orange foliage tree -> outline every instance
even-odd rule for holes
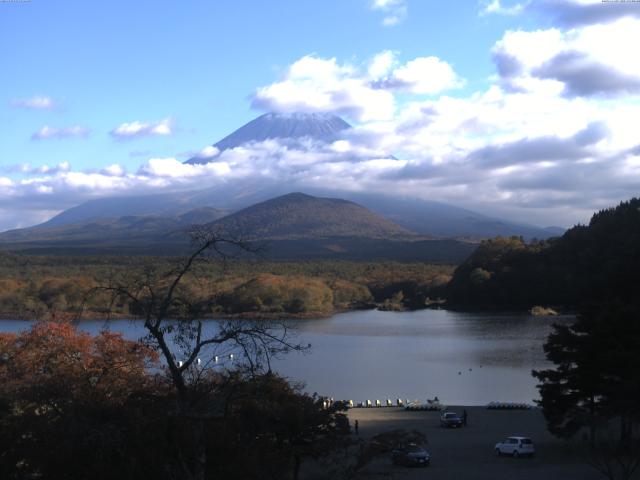
[[[156,353],[140,343],[123,339],[120,334],[105,332],[93,337],[66,323],[40,322],[21,334],[0,334],[0,477],[5,478],[30,478],[55,474],[56,478],[83,478],[73,472],[91,472],[86,463],[91,463],[98,473],[106,459],[98,459],[118,443],[113,426],[107,427],[109,418],[117,415],[132,396],[157,392],[162,385],[161,378],[149,373],[149,368],[157,363]]]

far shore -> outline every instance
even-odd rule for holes
[[[339,314],[351,312],[372,310],[392,312],[412,312],[426,310],[446,310],[454,312],[483,313],[501,315],[514,314],[518,315],[545,316],[532,313],[530,308],[519,307],[496,307],[460,306],[444,304],[433,304],[420,309],[394,309],[384,308],[380,305],[373,305],[362,308],[338,309],[327,312],[309,312],[299,313],[277,312],[214,313],[200,317],[199,320],[229,320],[233,319],[246,320],[271,320],[275,321],[294,320],[313,320],[329,318]],[[37,317],[29,317],[15,313],[0,312],[0,320],[15,320],[28,322],[37,321],[82,321],[101,320],[105,321],[112,320],[143,320],[143,318],[129,314],[86,311],[79,315],[74,312],[49,312]],[[575,310],[553,307],[556,312],[553,316],[576,315]],[[166,320],[179,320],[169,316]]]

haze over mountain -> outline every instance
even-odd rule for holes
[[[532,225],[515,223],[488,216],[462,208],[434,201],[372,193],[349,192],[315,188],[305,189],[305,193],[317,196],[340,198],[357,203],[393,221],[398,225],[418,234],[439,237],[461,237],[478,239],[499,236],[521,235],[527,238],[546,238],[562,234],[564,229],[557,227],[540,228]],[[258,202],[289,193],[288,186],[267,182],[258,184],[254,183],[230,185],[222,187],[183,192],[131,197],[117,197],[92,200],[62,212],[38,227],[53,227],[91,222],[104,218],[115,218],[134,215],[175,216],[205,206],[221,209],[230,213]]]
[[[329,142],[335,139],[339,133],[352,127],[345,121],[336,115],[324,113],[268,113],[260,116],[244,125],[213,145],[219,151],[234,148],[250,142],[259,142],[271,139],[292,139],[307,138]],[[211,159],[208,157],[196,156],[184,162],[190,164],[199,164],[206,163]]]
[[[318,196],[340,198],[356,202],[392,220],[401,226],[417,234],[444,237],[468,237],[477,239],[497,236],[521,235],[527,238],[545,238],[563,233],[563,229],[556,228],[549,230],[522,223],[510,222],[444,203],[408,197],[401,197],[385,194],[356,192],[314,187],[303,191]],[[106,217],[111,218],[134,215],[175,216],[204,206],[233,211],[291,192],[291,186],[261,178],[230,182],[214,188],[206,188],[182,192],[130,197],[116,197],[91,200],[63,212],[41,225],[49,227],[90,222]],[[282,114],[269,113],[262,115],[243,126],[215,144],[218,150],[233,148],[251,142],[263,141],[270,138],[285,138],[298,139],[303,137],[324,141],[331,141],[342,132],[350,128],[349,124],[336,115],[312,113]],[[212,159],[201,157],[194,157],[186,162],[201,164]]]
[[[551,227],[541,228],[530,224],[513,222],[486,215],[463,208],[435,201],[429,201],[408,197],[402,197],[372,193],[341,192],[340,196],[363,205],[393,221],[405,228],[419,234],[440,237],[472,238],[476,240],[498,236],[522,236],[527,239],[536,238],[542,239],[563,234],[565,229],[558,227]],[[319,194],[333,194],[333,192],[312,192]]]
[[[100,217],[74,223],[66,223],[56,217],[49,222],[31,228],[11,230],[0,234],[0,243],[7,244],[21,244],[25,245],[49,243],[60,245],[94,244],[98,246],[109,242],[118,241],[126,243],[134,243],[140,241],[145,241],[152,243],[172,232],[180,232],[193,225],[210,223],[226,215],[226,211],[208,207],[201,207],[179,214],[167,213],[163,215],[147,215],[132,211],[132,215],[117,217]]]
[[[172,217],[147,215],[106,218],[66,225],[46,225],[0,233],[0,245],[3,249],[31,253],[152,254],[179,254],[188,251],[190,243],[187,230],[195,224],[203,225],[226,236],[255,242],[262,247],[267,259],[316,259],[325,258],[359,260],[372,260],[376,259],[456,263],[465,259],[476,246],[470,243],[447,239],[433,239],[418,235],[371,211],[362,206],[346,200],[331,198],[319,198],[300,193],[292,193],[250,206],[227,216],[222,211],[205,207]]]
[[[64,211],[38,226],[41,227],[56,227],[64,225],[81,224],[96,221],[102,218],[116,219],[125,216],[141,216],[145,215],[164,216],[170,216],[182,214],[197,207],[191,199],[191,195],[185,194],[168,193],[164,194],[128,197],[117,197],[92,200]]]

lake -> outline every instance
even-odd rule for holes
[[[497,314],[456,312],[444,310],[424,310],[409,312],[389,312],[369,310],[343,313],[324,319],[291,321],[296,327],[296,341],[304,344],[311,343],[312,347],[308,353],[293,353],[274,361],[274,369],[293,380],[305,382],[307,391],[357,402],[372,399],[399,398],[424,401],[435,396],[447,404],[482,405],[492,401],[530,402],[538,396],[531,370],[548,367],[542,347],[553,322],[569,324],[573,316],[535,317],[525,314]],[[137,339],[144,333],[141,323],[115,319],[107,324],[103,321],[83,321],[80,328],[95,334],[107,325],[111,330],[122,331],[127,338]],[[26,328],[28,323],[21,321],[1,320],[0,331],[15,331]]]

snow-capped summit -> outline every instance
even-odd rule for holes
[[[213,145],[220,151],[240,146],[249,142],[257,142],[277,138],[295,138],[308,137],[313,139],[329,141],[335,138],[338,133],[351,127],[347,122],[335,115],[327,113],[268,113],[262,115],[246,124]],[[202,157],[194,157],[184,162],[192,164],[206,163],[211,159]]]

